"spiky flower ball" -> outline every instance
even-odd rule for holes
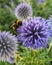
[[[51,27],[50,31],[51,33],[51,37],[52,35],[52,16],[51,14],[48,20],[48,24],[49,23]]]
[[[32,16],[32,9],[30,5],[26,3],[20,3],[15,9],[15,15],[17,18],[18,19],[22,20],[27,19],[27,18]]]
[[[0,32],[0,60],[2,61],[6,61],[10,63],[14,63],[14,57],[17,51],[17,45],[18,47],[17,42],[18,44],[16,37],[13,35],[9,33],[11,32],[2,31],[4,32]]]
[[[28,22],[24,21],[24,23],[21,27],[17,29],[17,31],[19,35],[16,37],[20,40],[18,41],[22,41],[24,46],[27,47],[34,48],[34,49],[38,48],[42,48],[47,47],[48,42],[50,37],[49,26],[49,25],[45,19],[40,17],[35,17],[33,18],[28,20]]]

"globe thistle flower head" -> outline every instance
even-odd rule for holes
[[[48,24],[49,23],[51,27],[50,31],[51,33],[51,38],[52,36],[52,16],[51,14],[48,20]]]
[[[19,35],[16,37],[20,40],[19,41],[23,42],[23,45],[26,47],[34,48],[34,49],[47,47],[50,36],[49,29],[49,25],[45,19],[40,17],[34,17],[34,18],[27,20],[29,21],[24,23],[26,23],[26,25],[22,25],[21,27],[17,29],[17,31]]]
[[[11,32],[2,31],[4,32],[0,32],[0,60],[2,61],[6,61],[10,63],[14,63],[14,57],[17,51],[17,45],[18,47],[17,42],[18,44],[16,37],[13,35],[9,33]]]
[[[16,15],[17,19],[22,20],[27,19],[27,18],[32,16],[32,9],[30,5],[26,3],[21,3],[16,7],[14,13],[15,11],[15,17]]]

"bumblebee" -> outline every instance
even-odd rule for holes
[[[20,27],[22,25],[22,21],[21,21],[17,19],[14,23],[14,24],[11,25],[11,28],[16,31],[18,27]]]

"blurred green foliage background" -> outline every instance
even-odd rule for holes
[[[17,65],[52,65],[52,45],[47,49],[43,49],[35,51],[33,50],[29,50],[28,48],[20,47],[20,51],[18,52],[19,56],[21,56],[23,59],[24,60],[16,59],[17,63]],[[15,7],[19,4],[19,3],[26,1],[25,0],[0,0],[0,31],[4,31],[4,30],[12,32],[14,35],[15,33],[10,27],[14,22],[16,19],[14,12]],[[26,0],[27,1],[26,2],[32,6],[33,10],[33,16],[40,16],[44,18],[48,19],[49,16],[52,15],[52,0],[45,0],[45,2],[43,3],[38,3],[38,0]],[[4,63],[0,62],[0,65],[10,65],[9,63]],[[52,40],[50,43],[52,44]],[[14,65],[12,63],[11,65]],[[48,50],[49,48],[49,52]]]

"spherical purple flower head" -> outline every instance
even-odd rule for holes
[[[39,17],[35,17],[33,18],[28,20],[28,22],[24,21],[25,22],[21,27],[17,29],[17,31],[19,35],[16,37],[20,40],[18,41],[22,41],[24,46],[26,47],[35,48],[33,49],[40,48],[47,47],[48,42],[50,37],[49,29],[49,25],[48,25],[46,20],[43,18]]]
[[[13,35],[9,33],[11,32],[2,31],[4,32],[0,32],[0,59],[1,61],[5,61],[10,63],[14,63],[14,57],[17,51],[17,45],[18,47],[17,42],[18,44],[16,37]]]
[[[51,38],[52,36],[52,16],[51,14],[48,20],[48,24],[49,23],[51,27],[50,31],[51,33]]]
[[[16,7],[14,13],[15,11],[15,15],[17,18],[18,19],[22,20],[27,19],[27,18],[32,16],[32,9],[30,5],[26,3],[21,3]]]

